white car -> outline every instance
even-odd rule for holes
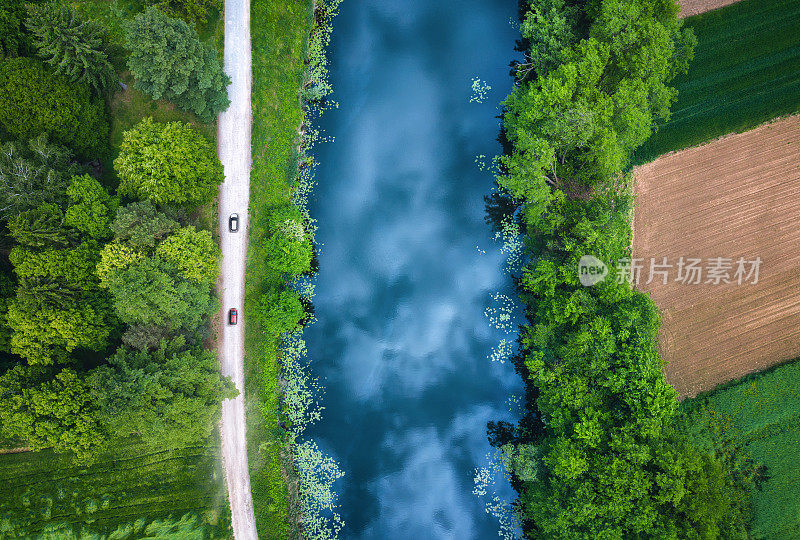
[[[237,232],[239,228],[239,217],[237,213],[234,213],[230,215],[229,220],[229,228],[230,232]]]

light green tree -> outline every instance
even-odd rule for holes
[[[207,203],[215,197],[218,185],[223,181],[223,170],[213,145],[189,124],[174,122],[164,124],[155,122],[149,117],[124,133],[119,155],[114,164],[120,178],[119,193],[124,196],[149,200],[159,204],[170,204],[195,206]]]
[[[217,280],[221,251],[209,231],[197,231],[194,226],[183,228],[160,242],[155,249],[155,255],[174,268],[181,277],[195,283],[211,285]]]

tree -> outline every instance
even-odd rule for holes
[[[199,25],[206,22],[210,9],[218,9],[222,6],[220,0],[147,0],[147,4],[155,6],[165,14],[174,18],[179,18],[191,24]]]
[[[96,274],[96,267],[100,259],[100,246],[94,239],[89,239],[72,248],[57,248],[49,247],[41,250],[37,250],[22,246],[13,247],[9,255],[9,260],[14,266],[14,270],[20,280],[32,279],[43,279],[56,280],[60,283],[82,289],[90,289],[98,287],[98,280]]]
[[[293,277],[300,275],[309,270],[312,258],[312,247],[308,238],[299,239],[288,235],[282,231],[278,231],[268,238],[265,245],[268,266],[283,276]]]
[[[97,94],[103,93],[115,83],[116,74],[108,58],[106,33],[103,27],[91,20],[83,18],[71,6],[48,4],[32,8],[26,23],[34,37],[33,42],[38,54],[57,74],[67,76],[71,81],[85,83]]]
[[[276,338],[282,334],[291,332],[297,329],[305,316],[305,311],[298,295],[294,291],[288,290],[271,291],[261,297],[259,312],[260,321],[266,333],[272,338]]]
[[[51,447],[57,452],[74,452],[78,461],[89,462],[104,446],[107,439],[107,432],[98,420],[96,402],[89,387],[79,374],[70,368],[57,371],[45,368],[16,365],[0,376],[0,436],[22,439],[35,451]]]
[[[24,23],[27,15],[24,3],[14,0],[0,0],[0,59],[17,56],[25,53],[26,45],[28,40],[24,30]]]
[[[76,238],[76,231],[64,225],[64,216],[63,211],[59,205],[45,202],[40,204],[37,208],[20,212],[10,218],[8,225],[11,236],[21,245],[30,248],[41,248],[50,246],[65,247],[74,242]]]
[[[209,203],[216,195],[218,186],[224,178],[222,166],[217,157],[214,146],[190,125],[181,122],[157,123],[149,117],[124,133],[119,156],[113,163],[120,177],[119,193],[124,196],[150,200],[159,204],[173,204],[193,206]]]
[[[180,224],[177,220],[165,213],[158,210],[151,201],[137,201],[119,209],[111,226],[116,239],[124,242],[136,249],[147,248],[152,248],[165,237],[180,228]]]
[[[114,305],[119,318],[127,324],[156,325],[166,325],[173,329],[196,329],[204,317],[214,312],[216,307],[211,297],[209,285],[196,283],[180,278],[174,269],[159,258],[147,257],[123,269],[109,274],[105,282],[114,299]]]
[[[209,122],[220,112],[226,109],[230,102],[227,96],[227,88],[231,79],[224,73],[216,52],[210,45],[201,42],[196,32],[183,21],[170,18],[154,7],[150,7],[127,24],[125,28],[128,46],[131,51],[128,61],[128,67],[136,79],[137,87],[154,99],[164,98],[176,104],[179,108],[193,112],[205,122]]]
[[[221,400],[236,397],[237,393],[231,379],[220,375],[218,361],[214,351],[199,349],[186,349],[184,339],[180,337],[170,342],[164,341],[154,352],[140,351],[121,347],[111,359],[109,368],[102,368],[95,373],[93,381],[101,396],[104,416],[119,436],[126,436],[132,433],[138,433],[146,444],[159,448],[176,448],[198,443],[208,438],[216,428],[221,415]]]
[[[144,258],[145,254],[133,248],[126,244],[115,241],[105,245],[100,255],[100,260],[96,267],[96,273],[102,287],[108,287],[110,278],[132,265],[136,264]]]
[[[176,233],[166,238],[156,247],[155,254],[177,271],[181,277],[195,283],[212,285],[216,280],[218,275],[221,252],[209,231],[197,231],[191,226],[182,228]]]
[[[19,139],[29,139],[46,132],[54,143],[66,145],[75,150],[81,158],[90,159],[106,148],[109,132],[109,126],[104,101],[99,97],[93,96],[87,84],[71,82],[66,76],[50,73],[41,61],[31,58],[16,58],[0,62],[0,124],[9,134]]]
[[[43,204],[56,204],[59,210],[66,200],[65,190],[69,184],[69,177],[79,173],[80,169],[73,161],[73,155],[67,148],[49,143],[47,134],[42,134],[26,143],[10,142],[0,146],[0,218],[8,219],[26,211],[34,209]],[[52,207],[44,213],[53,211]]]
[[[523,80],[531,71],[540,79],[544,77],[553,69],[563,62],[567,51],[577,38],[577,34],[574,28],[578,12],[576,6],[566,4],[564,0],[536,0],[531,3],[531,9],[527,12],[520,29],[523,37],[527,41],[529,46],[526,55],[526,62],[517,65],[517,76]]]
[[[89,175],[74,176],[66,192],[69,202],[64,218],[64,223],[93,238],[98,240],[110,238],[111,234],[110,225],[119,202],[110,196],[100,183]]]
[[[10,351],[23,357],[31,364],[47,365],[66,362],[70,359],[70,354],[77,349],[100,351],[107,347],[112,330],[115,325],[110,303],[101,293],[89,293],[48,281],[25,281],[18,286],[16,298],[10,301],[6,318],[12,331]]]

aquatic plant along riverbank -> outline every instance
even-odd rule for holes
[[[656,307],[647,296],[632,289],[624,270],[617,270],[617,261],[630,256],[631,212],[630,178],[623,174],[633,152],[650,136],[654,121],[666,117],[675,94],[669,84],[691,62],[694,39],[678,22],[675,2],[603,0],[580,7],[558,0],[533,0],[525,9],[521,26],[527,59],[516,67],[518,85],[505,102],[504,131],[509,143],[497,181],[527,238],[528,260],[518,278],[518,294],[526,306],[527,324],[522,330],[516,366],[528,385],[528,414],[523,421],[496,434],[495,440],[508,458],[526,536],[547,538],[738,537],[747,524],[747,486],[740,483],[723,457],[696,447],[674,428],[678,393],[665,381],[655,341],[659,323]],[[609,276],[585,287],[579,278],[579,261],[588,255],[608,264]]]

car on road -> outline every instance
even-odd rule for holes
[[[228,320],[229,325],[236,325],[238,321],[238,313],[237,309],[233,308],[229,309]]]
[[[239,218],[238,213],[234,213],[230,215],[229,220],[229,228],[230,232],[237,232],[239,228]]]

